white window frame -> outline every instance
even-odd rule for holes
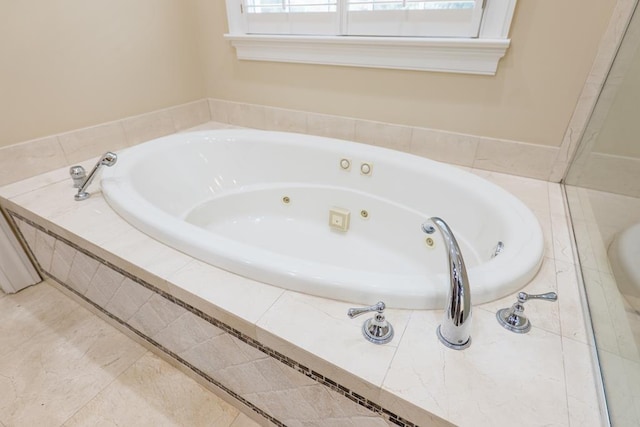
[[[486,0],[478,38],[400,37],[325,36],[271,35],[247,34],[241,9],[241,0],[226,0],[229,31],[224,37],[235,47],[238,59],[247,60],[304,63],[381,68],[491,75],[495,75],[499,61],[505,54],[510,42],[508,35],[517,0]]]

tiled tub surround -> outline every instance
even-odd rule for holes
[[[71,427],[94,426],[178,426],[259,427],[243,414],[208,391],[174,367],[124,335],[56,289],[47,281],[14,294],[0,294],[0,311],[3,320],[0,329],[0,426],[12,427],[23,426]]]
[[[11,213],[42,272],[159,349],[278,426],[316,425],[320,424],[386,426],[386,422],[366,408],[372,403],[275,351],[163,291],[29,221]],[[414,425],[388,412],[385,418],[394,420],[391,425]],[[373,409],[383,412],[378,405]]]
[[[559,151],[558,147],[553,147],[417,127],[399,125],[352,118],[213,99],[205,99],[198,101],[69,132],[20,143],[6,147],[0,148],[0,186],[65,166],[70,166],[108,151],[115,151],[155,138],[186,130],[213,120],[217,122],[219,127],[247,127],[260,129],[293,132],[344,139],[393,149],[457,165],[512,174],[546,180],[550,177],[554,161]]]
[[[520,197],[538,216],[546,237],[545,259],[540,273],[524,290],[533,294],[554,290],[560,295],[557,304],[528,302],[526,312],[534,326],[527,335],[512,334],[497,325],[494,312],[515,302],[515,295],[474,308],[473,345],[465,351],[452,351],[439,344],[435,333],[442,311],[387,310],[398,335],[389,345],[376,346],[365,341],[360,334],[361,319],[349,320],[345,313],[351,304],[309,296],[248,280],[192,259],[147,237],[130,226],[109,208],[94,183],[92,198],[80,203],[73,200],[73,190],[65,168],[0,188],[1,206],[37,226],[39,231],[22,226],[26,238],[43,268],[62,281],[68,268],[66,283],[88,299],[97,300],[132,327],[141,330],[161,346],[176,345],[166,349],[189,364],[198,358],[192,350],[199,341],[207,354],[198,369],[259,410],[288,425],[304,425],[303,417],[312,425],[316,416],[324,426],[334,417],[339,425],[377,425],[358,422],[364,416],[388,426],[389,415],[376,415],[377,406],[417,425],[448,425],[444,420],[461,426],[526,425],[602,425],[592,364],[590,343],[584,317],[560,186],[551,183],[482,171],[472,170]],[[184,320],[205,328],[183,331],[177,338],[168,333]],[[286,365],[289,360],[310,369],[311,376]],[[280,388],[283,384],[310,390],[288,394]],[[121,306],[115,307],[126,287],[131,287]],[[353,402],[361,398],[373,411]],[[235,355],[232,359],[224,350],[231,347]],[[134,306],[128,305],[139,297],[140,302]]]

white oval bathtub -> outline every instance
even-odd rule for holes
[[[448,289],[448,267],[444,244],[438,232],[427,237],[420,225],[434,215],[443,218],[454,231],[467,265],[473,304],[490,301],[520,289],[537,273],[544,252],[541,228],[531,211],[509,193],[479,177],[447,165],[408,154],[352,142],[306,135],[252,130],[217,130],[173,135],[144,143],[121,152],[116,165],[103,171],[102,186],[105,197],[114,210],[134,226],[162,242],[210,264],[265,283],[310,294],[362,304],[383,300],[390,307],[427,309],[443,308]],[[331,209],[350,214],[349,230],[343,232],[329,225]],[[499,240],[505,248],[496,258],[491,257]],[[370,175],[361,174],[361,163],[372,164]],[[342,158],[350,160],[350,169],[341,168]],[[426,238],[431,237],[435,245],[429,247]]]

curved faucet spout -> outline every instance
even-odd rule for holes
[[[442,343],[449,348],[460,350],[468,347],[471,342],[470,332],[472,308],[469,284],[466,268],[461,251],[452,231],[445,221],[438,217],[433,217],[429,219],[438,228],[444,240],[448,256],[450,284],[443,321],[437,329],[437,334]],[[428,232],[425,228],[423,223],[423,231]]]

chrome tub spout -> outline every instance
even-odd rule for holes
[[[445,221],[438,217],[433,217],[429,219],[437,227],[442,235],[446,248],[448,256],[450,284],[443,320],[437,329],[437,334],[441,342],[446,346],[453,349],[460,350],[468,347],[471,342],[470,334],[472,309],[469,283],[465,265],[461,251],[452,231]],[[430,234],[434,232],[434,228],[427,222],[422,225],[423,232]]]
[[[111,167],[117,162],[117,155],[112,152],[107,152],[101,157],[91,171],[87,177],[83,167],[81,166],[74,166],[70,168],[70,173],[74,181],[75,187],[79,189],[74,198],[77,201],[81,201],[90,197],[90,193],[86,191],[93,180],[98,170],[102,166],[106,166]]]

